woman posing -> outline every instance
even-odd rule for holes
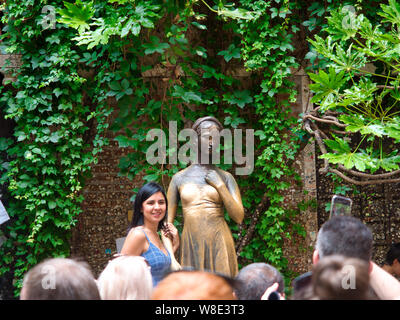
[[[121,251],[121,255],[143,256],[149,262],[154,288],[163,277],[171,269],[171,255],[179,248],[179,237],[178,232],[172,223],[167,223],[167,198],[162,187],[156,183],[150,182],[145,185],[139,190],[134,203],[134,213],[128,234]],[[164,246],[157,231],[161,231],[163,235],[171,240],[173,252],[170,253]]]

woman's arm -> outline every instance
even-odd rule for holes
[[[140,256],[141,254],[147,250],[146,246],[147,242],[146,238],[143,232],[137,229],[131,229],[125,241],[122,249],[121,250],[121,254],[124,255]]]
[[[226,173],[226,178],[227,182],[225,183],[220,176],[215,170],[210,170],[207,174],[205,180],[212,186],[217,190],[223,201],[225,207],[229,215],[235,222],[239,224],[243,221],[244,215],[244,209],[243,207],[239,189],[234,179],[230,173]]]
[[[370,284],[373,289],[380,299],[385,300],[400,300],[400,282],[394,277],[385,271],[373,262],[369,262],[372,264],[372,269],[370,273]]]

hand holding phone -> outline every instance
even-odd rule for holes
[[[337,195],[334,195],[332,198],[330,214],[330,218],[334,217],[332,216],[345,215],[350,216],[351,214],[352,200],[349,198]]]

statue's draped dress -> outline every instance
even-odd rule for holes
[[[209,184],[184,183],[179,188],[179,192],[183,210],[184,226],[181,237],[181,265],[185,267],[192,267],[198,270],[207,270],[224,274],[231,277],[235,277],[238,272],[238,268],[234,243],[230,230],[224,217],[224,206],[217,190]]]

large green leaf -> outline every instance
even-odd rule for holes
[[[334,140],[325,139],[324,141],[325,143],[331,150],[336,151],[342,153],[347,153],[351,152],[351,149],[347,141],[346,141],[335,136],[333,136],[334,138]]]
[[[65,1],[64,2],[65,9],[60,9],[57,11],[60,16],[57,22],[64,23],[73,28],[78,29],[79,33],[81,33],[91,28],[87,22],[89,20],[93,17],[94,13],[93,1],[88,1],[82,2],[81,0],[77,0],[75,4],[69,3]]]
[[[346,130],[352,132],[359,132],[364,135],[374,135],[378,137],[381,137],[387,134],[386,130],[386,126],[378,121],[375,120],[365,119],[360,115],[342,115],[338,118],[344,123],[347,124]]]
[[[395,117],[392,121],[388,122],[385,127],[385,130],[388,136],[391,138],[395,139],[396,143],[400,142],[400,119],[399,117]]]
[[[399,168],[400,158],[400,155],[393,155],[395,156],[385,157],[381,159],[380,158],[376,159],[375,164],[377,168],[377,169],[381,168],[389,172],[400,169]],[[397,149],[396,152],[397,154]],[[373,172],[375,171],[374,169]]]
[[[397,1],[393,0],[389,0],[389,4],[387,5],[381,4],[382,12],[378,12],[378,15],[382,16],[384,18],[382,22],[389,22],[395,24],[400,25],[400,5]]]
[[[333,67],[329,68],[329,73],[327,73],[323,70],[319,70],[318,74],[313,73],[309,73],[310,78],[315,83],[310,84],[310,88],[315,94],[311,100],[313,102],[322,102],[330,96],[334,96],[338,95],[339,89],[343,86],[346,81],[344,77],[345,75],[344,71],[337,73]]]
[[[367,169],[375,166],[373,161],[367,154],[363,153],[358,153],[349,152],[345,153],[327,153],[320,156],[321,159],[328,159],[329,162],[335,164],[340,164],[344,165],[347,169],[351,169],[355,167],[359,171],[363,172]]]

